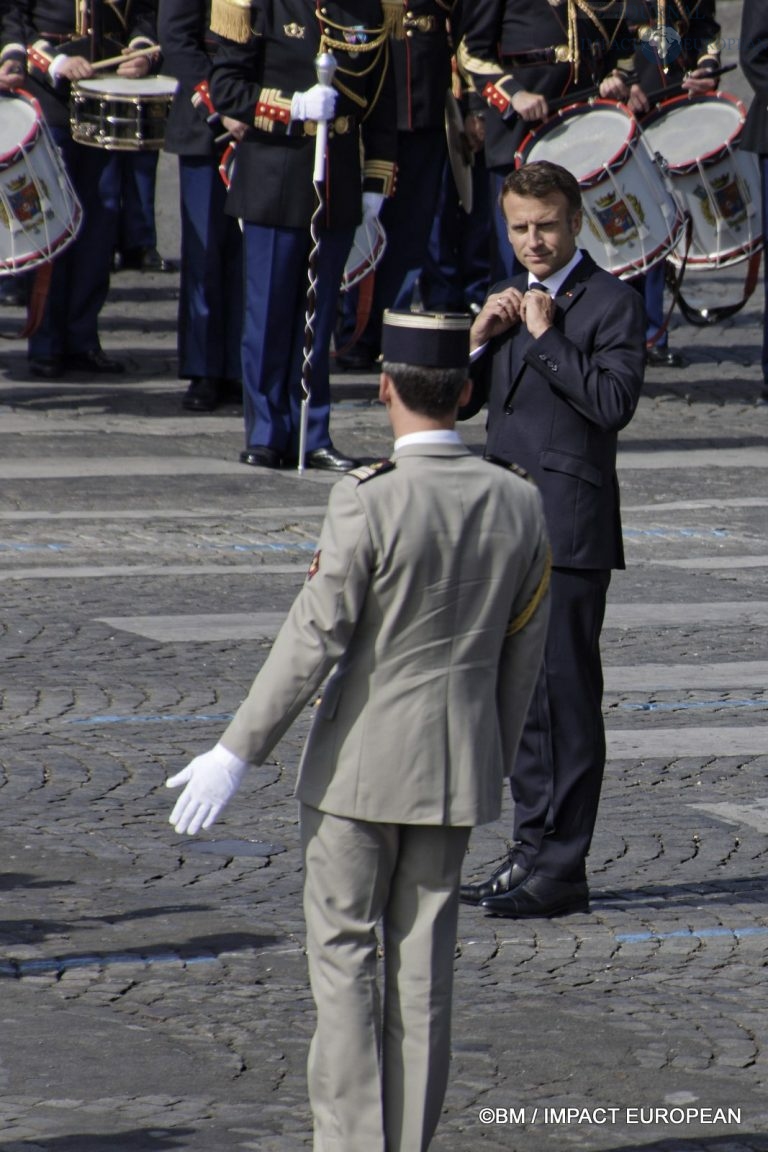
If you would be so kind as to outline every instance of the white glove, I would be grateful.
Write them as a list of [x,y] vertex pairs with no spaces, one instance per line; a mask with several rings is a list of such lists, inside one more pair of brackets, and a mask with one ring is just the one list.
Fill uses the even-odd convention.
[[363,220],[367,221],[372,218],[377,218],[385,198],[382,194],[368,191],[362,193],[362,204]]
[[166,781],[166,786],[172,788],[186,785],[178,799],[169,818],[177,833],[195,835],[201,828],[208,829],[237,790],[248,764],[219,743],[213,749],[197,757],[184,769]]
[[335,106],[338,95],[337,90],[328,85],[316,84],[307,91],[294,93],[291,103],[291,120],[323,120],[327,121],[333,118]]

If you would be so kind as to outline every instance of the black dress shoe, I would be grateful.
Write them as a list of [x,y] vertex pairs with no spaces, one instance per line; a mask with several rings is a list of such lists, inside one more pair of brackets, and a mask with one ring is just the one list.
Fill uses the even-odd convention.
[[474,884],[461,884],[460,889],[460,901],[467,904],[476,905],[482,901],[491,897],[507,893],[525,880],[529,874],[529,870],[524,867],[512,857],[508,857],[497,868],[486,881]]
[[200,412],[210,412],[215,410],[221,402],[220,390],[217,381],[205,376],[201,377],[193,377],[182,400],[182,407],[186,410]]
[[572,882],[560,881],[532,872],[522,883],[507,893],[490,897],[481,901],[481,907],[494,915],[515,919],[545,918],[589,911],[589,894],[586,881]]
[[46,379],[57,379],[64,375],[65,371],[64,363],[60,357],[35,357],[28,360],[30,376]]
[[139,247],[127,249],[115,255],[115,267],[119,269],[152,272],[168,272],[175,271],[176,267],[174,262],[163,257],[156,248],[143,248]]
[[239,458],[241,463],[252,466],[279,469],[282,465],[282,459],[278,451],[266,446],[255,446],[242,451]]
[[227,378],[219,381],[219,391],[222,403],[231,403],[242,404],[243,400],[243,388],[241,379],[231,379]]
[[681,368],[685,366],[687,362],[679,353],[673,351],[666,345],[662,346],[654,345],[646,349],[646,360],[647,364],[658,367],[677,368]]
[[99,374],[118,375],[124,373],[125,367],[122,362],[108,357],[100,348],[85,352],[68,354],[66,358],[66,365],[68,369]]
[[358,466],[359,461],[345,456],[330,445],[326,448],[320,448],[306,454],[305,459],[305,466],[309,468],[327,470],[341,473],[350,471]]

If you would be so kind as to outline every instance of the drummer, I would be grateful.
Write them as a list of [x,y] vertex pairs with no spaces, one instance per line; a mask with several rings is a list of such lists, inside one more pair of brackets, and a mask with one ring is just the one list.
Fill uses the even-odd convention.
[[[684,4],[678,0],[637,0],[633,4],[630,30],[635,42],[634,59],[626,65],[634,68],[638,82],[631,84],[629,106],[639,119],[662,101],[683,91],[696,95],[714,91],[719,81],[712,74],[720,67],[720,26],[715,19],[715,0],[700,0],[693,15],[687,15]],[[665,323],[664,294],[664,262],[662,261],[634,283],[644,291],[647,317],[647,362],[658,367],[679,368],[685,365],[685,357],[670,348]]]
[[[83,223],[77,240],[53,262],[51,282],[43,322],[28,344],[30,375],[53,380],[67,373],[92,373],[111,376],[122,373],[125,365],[102,352],[98,331],[98,317],[107,295],[119,200],[119,170],[111,152],[74,142],[69,129],[69,104],[71,83],[94,76],[93,62],[156,45],[154,0],[94,0],[79,6],[70,0],[21,0],[3,7],[0,23],[0,76],[5,84],[21,85],[38,100],[83,208]],[[115,70],[119,76],[137,78],[149,73],[153,57],[144,56],[123,61]]]
[[526,133],[549,115],[550,103],[572,93],[588,92],[608,98],[625,99],[629,93],[622,70],[616,67],[621,40],[627,38],[624,23],[605,15],[606,5],[579,0],[568,0],[557,7],[549,0],[477,0],[464,6],[463,37],[458,53],[459,66],[475,92],[483,98],[488,107],[485,117],[485,159],[491,176],[495,237],[491,281],[511,276],[515,269],[514,253],[507,240],[506,225],[498,202],[505,177],[515,169],[515,153]]

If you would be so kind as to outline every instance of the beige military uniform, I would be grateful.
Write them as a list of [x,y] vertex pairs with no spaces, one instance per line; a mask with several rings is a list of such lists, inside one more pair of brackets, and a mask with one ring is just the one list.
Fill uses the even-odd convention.
[[[541,658],[547,622],[548,547],[538,491],[527,481],[470,453],[460,442],[444,444],[424,433],[424,442],[410,444],[395,453],[395,465],[368,478],[351,475],[335,484],[311,572],[252,688],[221,741],[248,762],[261,763],[334,666],[306,744],[299,773],[309,965],[319,1019],[310,1054],[309,1079],[317,1152],[416,1152],[427,1147],[439,1117],[447,1080],[451,995],[460,870],[471,826],[499,817],[503,776],[509,773]],[[386,975],[383,1017],[376,984],[376,925],[383,924]]]

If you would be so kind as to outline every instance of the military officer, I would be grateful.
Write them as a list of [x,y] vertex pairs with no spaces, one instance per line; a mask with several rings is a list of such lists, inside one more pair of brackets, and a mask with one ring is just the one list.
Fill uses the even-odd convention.
[[249,125],[219,115],[210,96],[210,74],[220,41],[209,29],[210,0],[160,0],[159,35],[166,71],[180,81],[166,125],[165,150],[178,155],[181,225],[181,259],[178,325],[178,375],[190,382],[181,404],[190,411],[210,412],[229,399],[242,399],[240,356],[243,304],[242,277],[242,235],[237,220],[225,213],[226,188],[218,170],[227,139],[241,139]]
[[[210,84],[212,101],[219,113],[250,125],[238,146],[226,211],[244,222],[245,314],[242,353],[246,447],[239,457],[244,464],[274,468],[294,464],[298,454],[307,304],[307,266],[312,245],[310,227],[316,203],[313,175],[318,120],[330,121],[322,209],[317,221],[320,240],[315,269],[317,280],[311,347],[311,389],[305,459],[308,467],[345,472],[356,463],[335,448],[330,437],[329,349],[344,266],[363,210],[375,212],[393,188],[396,142],[394,95],[381,0],[328,2],[321,7],[309,0],[240,6],[231,0],[215,0],[210,27],[229,40],[214,59]],[[331,87],[318,83],[314,60],[323,50],[332,52],[337,66]]]
[[397,181],[394,195],[383,204],[380,217],[387,240],[385,252],[375,271],[372,298],[365,313],[360,306],[360,293],[355,288],[344,295],[341,321],[336,334],[336,364],[347,369],[371,369],[380,354],[382,315],[384,308],[409,308],[426,254],[438,200],[446,152],[445,105],[451,81],[455,0],[385,0],[384,8],[390,33],[389,46],[394,69],[397,104]]
[[611,12],[614,7],[574,0],[478,0],[465,6],[458,56],[459,65],[472,87],[486,101],[485,132],[485,157],[491,178],[495,236],[491,280],[516,272],[513,253],[506,239],[506,225],[498,202],[504,178],[515,167],[515,153],[527,133],[548,115],[550,101],[581,90],[594,89],[598,84],[601,96],[622,99],[629,94],[622,71],[614,67],[617,61],[616,43],[625,28],[621,20]]
[[[502,779],[511,763],[540,659],[547,618],[548,548],[538,492],[510,469],[476,458],[453,430],[458,401],[467,397],[468,319],[403,312],[384,314],[381,394],[395,434],[394,458],[354,471],[335,485],[309,574],[264,666],[219,744],[168,781],[169,787],[185,786],[169,819],[180,833],[209,828],[251,764],[261,763],[331,670],[302,758],[298,779],[310,979],[317,1008],[317,1024],[309,1055],[308,1077],[317,1148],[346,1152],[410,1152],[427,1149],[441,1112],[448,1071],[452,988],[460,868],[472,826],[498,815]],[[383,928],[385,997],[377,995],[377,923]]]
[[[28,344],[30,374],[45,378],[58,378],[66,372],[117,374],[124,370],[123,364],[105,355],[101,348],[97,321],[108,292],[112,254],[115,244],[120,195],[119,170],[108,151],[74,142],[69,127],[70,84],[93,76],[92,63],[125,51],[150,47],[156,42],[154,0],[115,0],[114,4],[96,0],[77,6],[69,0],[18,0],[2,13],[0,62],[6,73],[15,69],[26,88],[39,102],[83,208],[83,222],[77,239],[53,262],[50,287],[43,322]],[[151,69],[149,56],[125,60],[116,70],[121,77],[142,77]]]
[[[631,85],[629,107],[640,118],[651,110],[650,95],[654,106],[664,100],[668,88],[676,95],[681,89],[693,95],[714,91],[719,81],[712,74],[720,65],[720,26],[715,18],[715,0],[635,0],[630,10],[629,31],[637,45],[633,60],[629,62],[638,79]],[[637,284],[644,291],[647,319],[647,359],[650,364],[661,367],[682,367],[685,362],[682,356],[670,348],[665,326],[664,293],[665,268],[663,261],[653,267]]]
[[[739,56],[741,67],[754,94],[749,110],[745,127],[740,143],[740,148],[758,154],[761,168],[763,207],[763,219],[768,221],[768,13],[760,0],[745,0],[742,17]],[[763,256],[764,287],[762,365],[763,384],[760,403],[768,405],[768,255]]]

